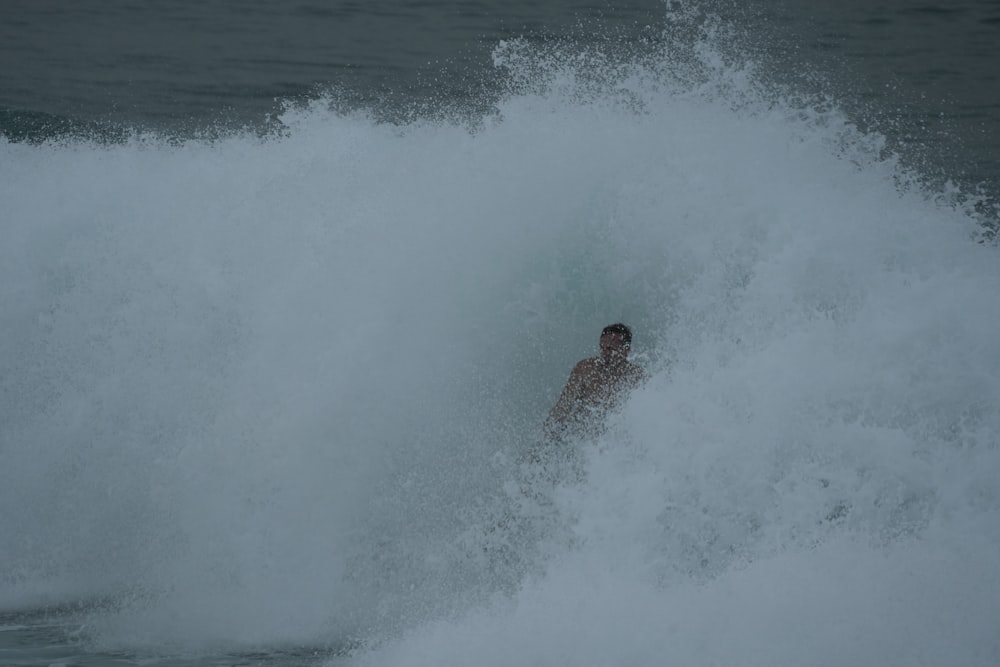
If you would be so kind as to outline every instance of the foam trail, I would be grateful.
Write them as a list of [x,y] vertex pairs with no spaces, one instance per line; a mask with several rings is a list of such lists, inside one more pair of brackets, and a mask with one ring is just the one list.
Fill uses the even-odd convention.
[[[529,83],[474,130],[435,120],[399,127],[327,111],[323,102],[285,114],[286,136],[172,144],[153,137],[115,146],[0,144],[2,315],[2,507],[0,599],[6,609],[93,596],[107,602],[88,619],[95,646],[195,650],[362,640],[361,664],[740,662],[843,664],[834,646],[854,662],[932,664],[948,653],[964,664],[990,664],[999,650],[988,626],[997,611],[999,352],[996,336],[1000,274],[994,248],[974,243],[975,222],[961,207],[907,183],[909,175],[839,114],[790,103],[716,61],[706,45],[698,76],[679,76],[672,61],[598,69],[587,58],[552,60],[514,45],[497,56]],[[519,498],[514,460],[529,446],[573,362],[593,349],[600,326],[622,319],[635,326],[637,354],[653,376],[595,442],[581,443],[581,479],[557,485],[543,508]],[[515,512],[545,514],[534,533],[503,534],[512,504]]]

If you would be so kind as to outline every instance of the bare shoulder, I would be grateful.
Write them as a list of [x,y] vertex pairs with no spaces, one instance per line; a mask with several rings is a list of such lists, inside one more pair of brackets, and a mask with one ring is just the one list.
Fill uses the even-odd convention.
[[594,371],[597,365],[597,358],[587,358],[578,362],[573,369],[573,375],[581,376],[588,375]]

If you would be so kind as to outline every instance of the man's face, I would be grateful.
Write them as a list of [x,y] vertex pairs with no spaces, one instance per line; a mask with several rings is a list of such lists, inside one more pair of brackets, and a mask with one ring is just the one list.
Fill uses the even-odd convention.
[[601,357],[606,360],[619,359],[623,359],[627,356],[628,348],[620,334],[613,333],[603,334],[600,338],[600,347]]

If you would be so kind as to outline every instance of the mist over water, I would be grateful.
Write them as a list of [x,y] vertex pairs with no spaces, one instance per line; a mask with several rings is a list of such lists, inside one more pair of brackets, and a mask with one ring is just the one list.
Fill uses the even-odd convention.
[[[1000,274],[995,247],[975,242],[980,229],[961,195],[928,191],[885,150],[882,137],[860,133],[833,107],[791,101],[759,84],[750,66],[730,64],[709,40],[641,62],[507,42],[494,55],[513,83],[496,112],[471,125],[434,119],[398,126],[329,110],[328,98],[286,111],[282,136],[172,142],[150,135],[112,146],[84,142],[0,143],[2,346],[0,604],[11,611],[85,599],[86,639],[95,650],[198,652],[293,645],[355,647],[348,661],[360,664],[995,664],[1000,652],[995,626],[1000,596],[1000,343]],[[600,327],[617,320],[634,326],[636,357],[652,376],[596,438],[575,444],[574,471],[551,479],[521,462],[575,360],[594,352]]]

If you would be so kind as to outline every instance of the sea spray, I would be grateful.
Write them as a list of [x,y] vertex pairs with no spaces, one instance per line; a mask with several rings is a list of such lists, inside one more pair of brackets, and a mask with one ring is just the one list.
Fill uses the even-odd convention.
[[[356,661],[377,664],[740,662],[840,664],[846,635],[849,662],[930,663],[948,653],[964,664],[987,664],[998,649],[988,621],[996,615],[998,371],[996,250],[974,243],[975,222],[963,209],[920,189],[875,136],[861,133],[835,108],[792,102],[758,84],[747,67],[732,68],[705,44],[685,56],[707,63],[695,71],[668,59],[595,68],[598,61],[520,51],[523,65],[502,54],[501,63],[540,85],[513,92],[474,127],[436,119],[394,126],[314,105],[286,112],[284,134],[176,143],[145,136],[126,143],[0,144],[4,245],[2,500],[3,604],[8,609],[83,598],[113,601],[93,608],[87,633],[99,647],[204,650],[295,644],[361,645]],[[575,360],[593,353],[601,326],[620,320],[633,324],[636,355],[652,376],[598,438],[576,444],[580,474],[551,481],[542,497],[521,463]]]

